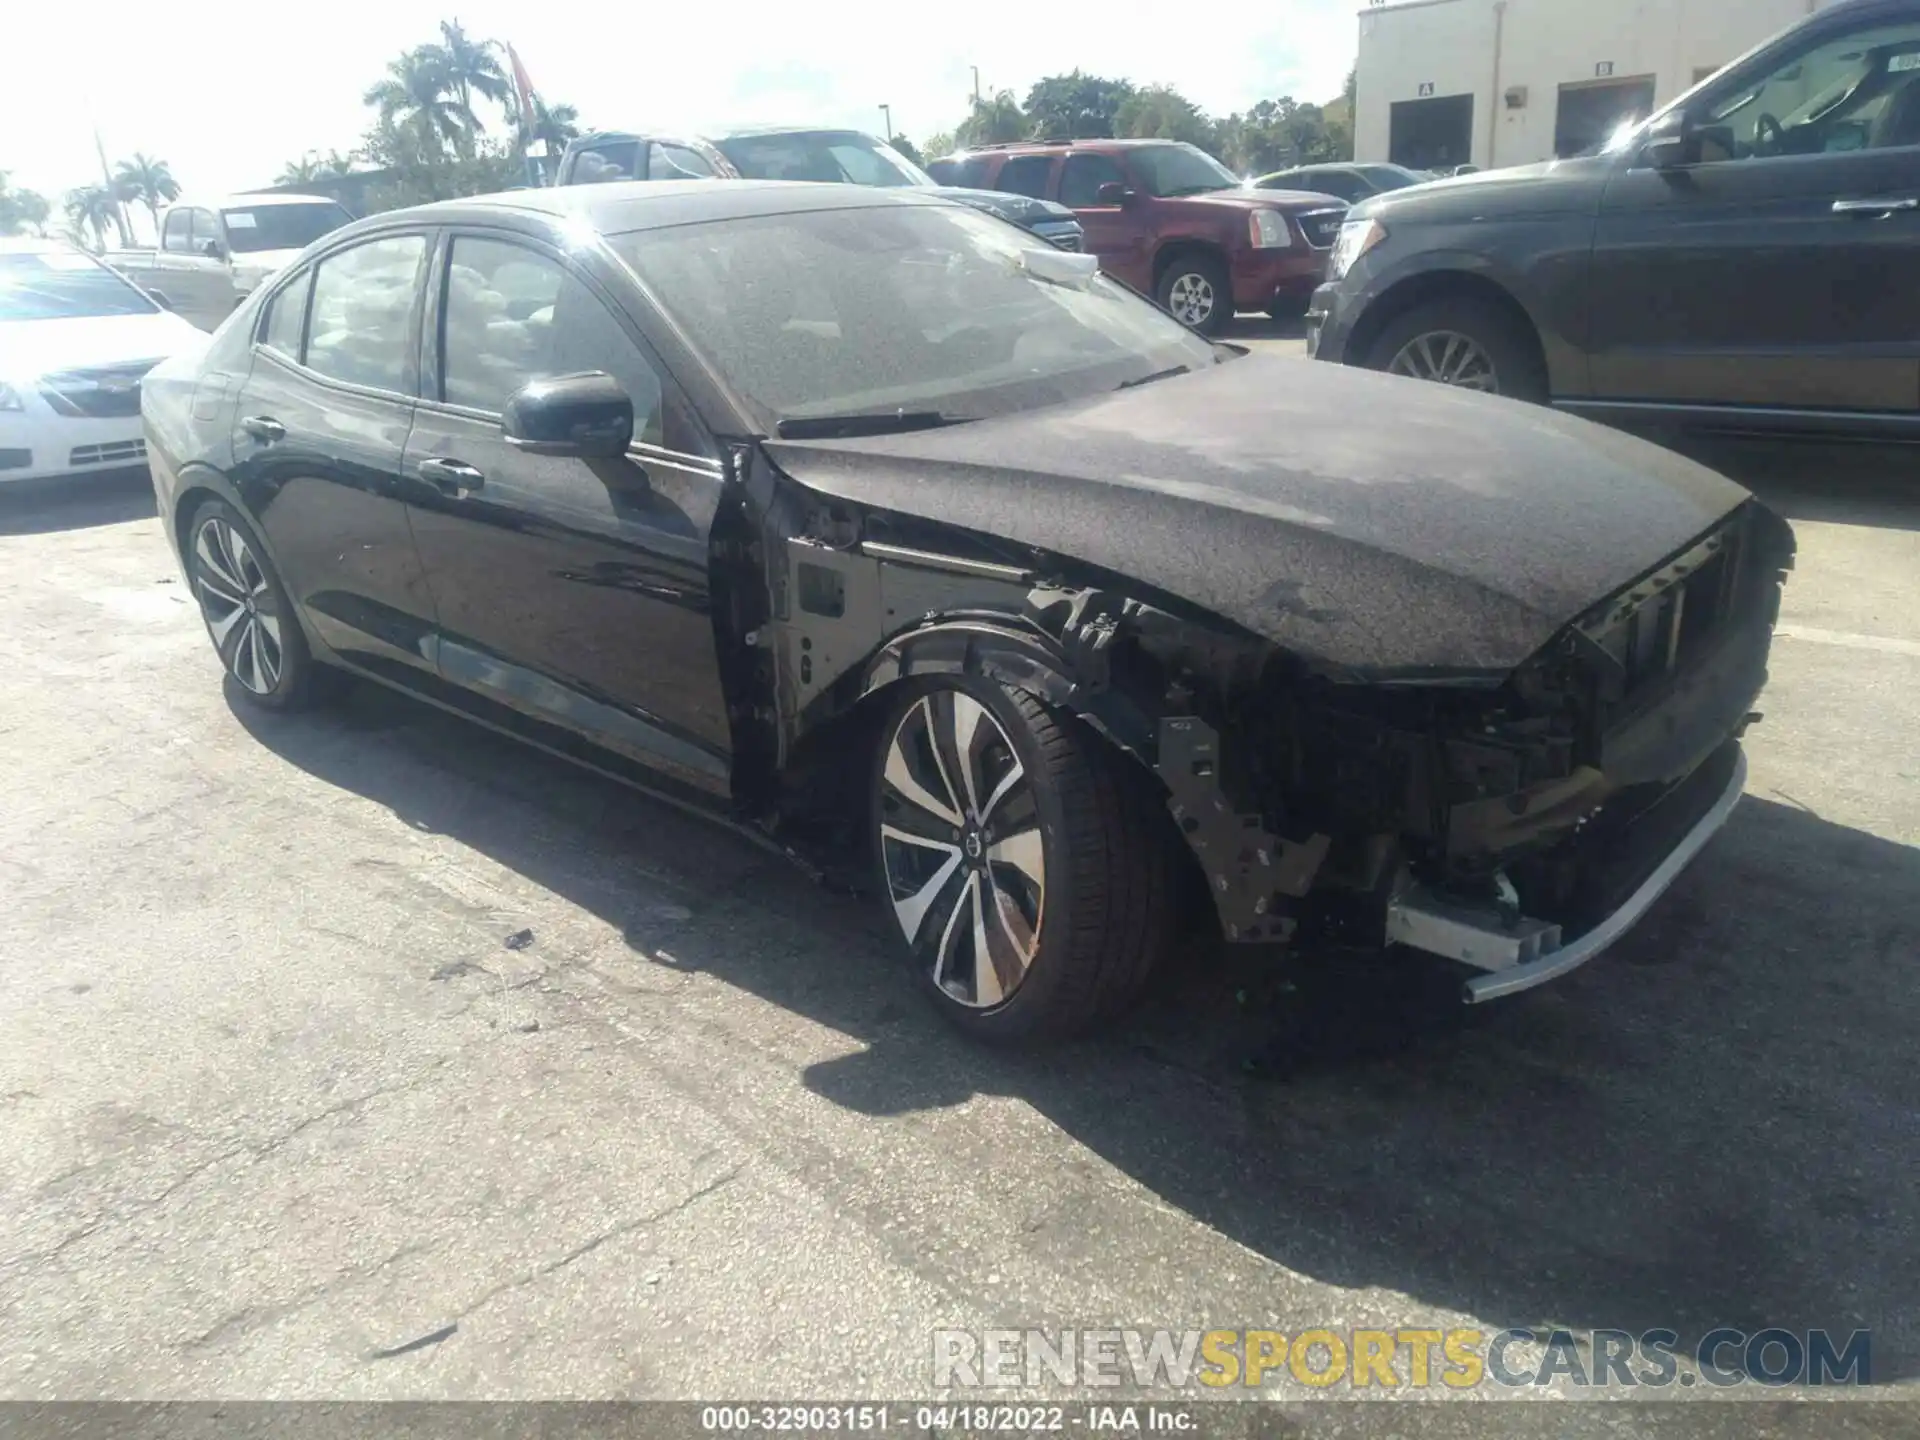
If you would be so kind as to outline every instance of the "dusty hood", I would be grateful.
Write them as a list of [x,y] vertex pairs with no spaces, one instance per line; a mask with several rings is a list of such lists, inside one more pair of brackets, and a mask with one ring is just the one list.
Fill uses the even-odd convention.
[[195,346],[205,338],[192,326],[171,313],[159,311],[148,314],[101,316],[0,322],[0,380],[30,381],[46,374],[75,369],[157,360]]
[[1746,492],[1708,469],[1650,444],[1549,410],[1421,382],[1276,357],[1247,357],[1201,372],[1085,401],[932,431],[866,439],[767,443],[772,459],[798,482],[831,496],[964,527],[1103,567],[1205,608],[1308,657],[1358,672],[1503,671],[1520,664],[1587,608],[1651,569],[1746,500]]

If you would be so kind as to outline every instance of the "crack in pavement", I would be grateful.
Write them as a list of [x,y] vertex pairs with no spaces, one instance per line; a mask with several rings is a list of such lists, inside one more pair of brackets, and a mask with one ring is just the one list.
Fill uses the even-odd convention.
[[27,1252],[0,1263],[0,1275],[9,1275],[38,1268],[111,1225],[121,1224],[156,1208],[209,1171],[229,1161],[248,1155],[258,1161],[280,1150],[304,1132],[323,1121],[362,1109],[378,1098],[419,1088],[441,1079],[446,1068],[459,1052],[436,1058],[422,1074],[339,1101],[301,1119],[284,1130],[261,1141],[240,1141],[197,1163],[153,1195],[97,1217],[64,1236],[44,1250]]
[[428,1253],[432,1247],[422,1242],[410,1242],[386,1257],[366,1265],[348,1267],[326,1281],[306,1289],[290,1300],[268,1305],[248,1305],[225,1316],[200,1334],[175,1345],[175,1351],[181,1353],[207,1348],[234,1334],[248,1333],[298,1313],[321,1301],[341,1285],[364,1280],[413,1255]]
[[688,1209],[735,1180],[745,1167],[738,1164],[670,1205],[603,1230],[553,1259],[520,1276],[494,1285],[463,1307],[442,1327],[394,1347],[370,1351],[366,1357],[369,1362],[393,1358],[436,1345],[456,1334],[462,1322],[503,1294],[531,1285],[566,1268],[611,1241],[659,1223]]

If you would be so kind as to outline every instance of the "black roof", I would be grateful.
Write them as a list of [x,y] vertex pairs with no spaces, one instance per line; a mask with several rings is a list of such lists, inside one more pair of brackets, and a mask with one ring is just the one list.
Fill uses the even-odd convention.
[[381,221],[418,217],[448,220],[486,218],[489,212],[529,212],[578,220],[605,235],[769,214],[864,208],[901,204],[951,203],[934,191],[920,187],[868,187],[799,181],[713,180],[633,181],[510,191],[492,195],[438,202],[380,216]]

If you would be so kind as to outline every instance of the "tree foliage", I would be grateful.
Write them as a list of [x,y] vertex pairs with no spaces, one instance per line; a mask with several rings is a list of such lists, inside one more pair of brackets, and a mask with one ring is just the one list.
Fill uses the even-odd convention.
[[7,172],[0,171],[0,235],[16,235],[25,233],[44,234],[51,208],[45,197],[37,192],[12,186]]
[[84,237],[90,234],[94,251],[106,249],[106,232],[109,225],[117,226],[119,222],[117,199],[112,191],[104,184],[81,186],[66,193],[64,208],[73,233]]
[[181,188],[173,175],[167,162],[136,152],[131,158],[118,162],[114,172],[114,189],[117,200],[135,201],[145,205],[158,235],[158,208],[180,197]]
[[1106,137],[1184,140],[1209,151],[1235,171],[1252,176],[1291,165],[1351,159],[1353,75],[1349,74],[1343,96],[1323,106],[1299,102],[1289,95],[1261,101],[1244,111],[1213,118],[1178,90],[1166,85],[1139,85],[1129,80],[1074,71],[1043,77],[1029,88],[1023,106],[1007,91],[975,105],[971,114],[953,131],[930,135],[919,148],[930,160],[971,146],[1024,139]]

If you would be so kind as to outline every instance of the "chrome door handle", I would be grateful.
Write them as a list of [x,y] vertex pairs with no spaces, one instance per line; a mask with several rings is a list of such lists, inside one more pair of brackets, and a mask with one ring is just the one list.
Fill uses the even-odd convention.
[[1912,197],[1893,198],[1846,199],[1834,201],[1830,209],[1834,215],[1883,215],[1895,212],[1920,210],[1920,198]]
[[454,495],[479,489],[484,485],[484,475],[475,467],[462,461],[440,457],[431,457],[420,462],[418,469],[420,475],[445,493]]
[[284,438],[286,434],[285,426],[274,418],[267,416],[247,416],[240,421],[240,427],[251,436],[262,443],[271,444]]

